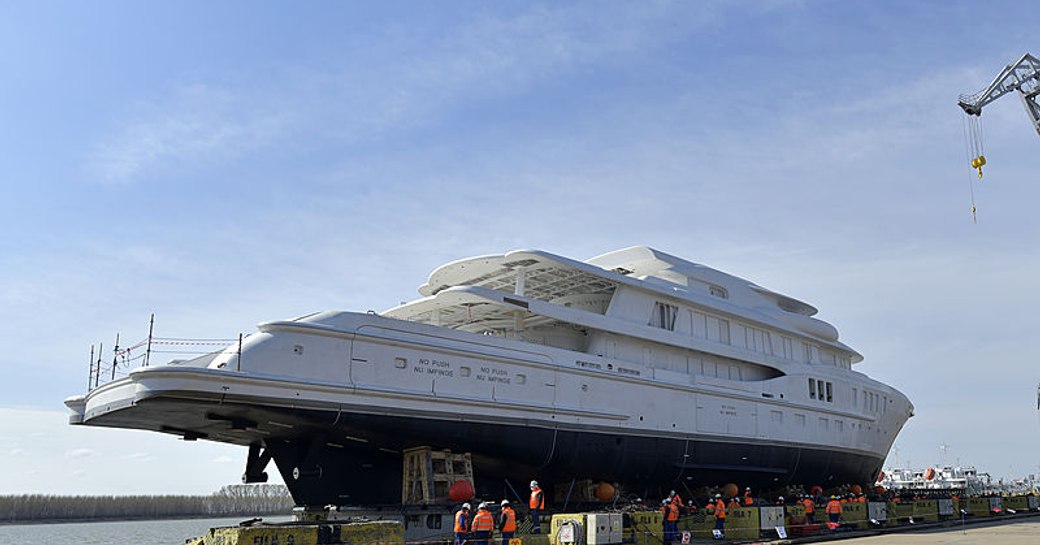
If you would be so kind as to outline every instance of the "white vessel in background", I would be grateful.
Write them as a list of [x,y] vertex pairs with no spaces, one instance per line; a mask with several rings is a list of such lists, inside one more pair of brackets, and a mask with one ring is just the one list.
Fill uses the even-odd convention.
[[642,495],[681,486],[733,482],[765,489],[791,484],[873,483],[890,447],[914,408],[902,393],[851,369],[863,357],[839,341],[836,328],[816,318],[813,306],[719,271],[645,247],[632,247],[580,262],[541,251],[525,250],[452,262],[435,270],[419,291],[423,298],[377,313],[327,311],[291,320],[264,323],[240,344],[194,360],[142,368],[66,401],[74,424],[135,428],[248,446],[245,481],[263,481],[265,466],[273,459],[299,505],[360,505],[397,502],[403,449],[421,445],[472,453],[477,489],[501,488],[505,480],[561,483],[583,478],[617,482]]

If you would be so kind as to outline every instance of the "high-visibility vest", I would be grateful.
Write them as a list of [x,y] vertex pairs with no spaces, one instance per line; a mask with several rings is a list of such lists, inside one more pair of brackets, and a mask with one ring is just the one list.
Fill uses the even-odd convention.
[[718,519],[726,519],[726,507],[723,501],[720,499],[716,502],[715,509],[715,517]]
[[537,487],[531,491],[529,503],[529,509],[536,509],[540,510],[544,509],[544,495],[542,494],[542,490],[538,487]]
[[754,503],[753,499],[750,494],[745,494],[744,499],[744,505],[749,506],[753,505]]
[[679,510],[678,506],[674,503],[670,503],[666,505],[667,511],[665,519],[670,522],[674,522],[678,521],[679,517]]
[[732,498],[729,503],[728,506],[730,508],[738,508],[742,505],[741,504],[737,498]]
[[830,500],[827,504],[824,511],[828,514],[842,514],[842,507],[840,503],[836,500]]
[[807,513],[812,514],[815,509],[815,503],[811,499],[807,498],[803,500],[803,505]]
[[475,532],[482,531],[492,532],[494,524],[493,518],[490,512],[486,510],[479,510],[473,520],[472,530]]
[[501,532],[515,532],[516,528],[516,516],[514,510],[510,507],[506,506],[502,508],[502,515]]
[[467,522],[467,512],[461,510],[456,513],[455,517],[454,528],[454,532],[459,533],[468,533]]

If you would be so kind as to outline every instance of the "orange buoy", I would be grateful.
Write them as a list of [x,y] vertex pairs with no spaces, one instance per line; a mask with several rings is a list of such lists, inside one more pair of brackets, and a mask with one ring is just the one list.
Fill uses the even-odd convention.
[[595,487],[594,492],[595,498],[601,501],[612,501],[615,497],[615,487],[609,483],[601,482]]
[[850,488],[850,492],[854,494],[858,495],[862,493],[862,487],[858,484],[852,484]]
[[822,487],[818,485],[815,485],[810,488],[810,494],[816,496],[822,495],[823,491]]
[[884,494],[886,490],[885,489],[884,487],[879,485],[874,487],[874,492],[877,494]]
[[472,499],[476,493],[473,486],[470,482],[463,480],[454,482],[449,489],[449,498],[453,501],[466,501]]
[[734,483],[727,483],[723,488],[723,492],[724,496],[729,497],[735,497],[738,495],[739,489],[738,485]]

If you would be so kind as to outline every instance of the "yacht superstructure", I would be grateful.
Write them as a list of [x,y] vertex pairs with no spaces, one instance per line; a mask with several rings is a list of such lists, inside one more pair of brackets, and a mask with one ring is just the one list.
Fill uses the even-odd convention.
[[299,505],[354,505],[396,502],[402,449],[423,445],[472,453],[477,485],[500,488],[503,480],[557,482],[588,478],[619,482],[647,491],[730,481],[766,488],[793,483],[834,484],[873,482],[894,439],[914,408],[903,394],[852,369],[863,357],[839,341],[836,328],[815,318],[813,306],[730,275],[647,247],[632,247],[581,262],[540,251],[525,250],[452,262],[435,270],[419,290],[422,298],[379,313],[323,312],[293,320],[264,323],[240,344],[192,361],[136,369],[127,376],[65,401],[73,411],[72,423],[145,429],[248,446],[245,481],[264,480],[263,469],[272,458]]

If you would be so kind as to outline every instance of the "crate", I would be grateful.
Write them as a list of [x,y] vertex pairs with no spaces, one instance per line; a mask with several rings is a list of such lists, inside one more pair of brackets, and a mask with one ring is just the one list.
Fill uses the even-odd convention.
[[430,504],[450,501],[448,496],[449,488],[457,481],[467,481],[475,486],[473,478],[472,459],[470,453],[454,453],[449,450],[435,450],[426,446],[404,450],[403,460],[402,504]]

